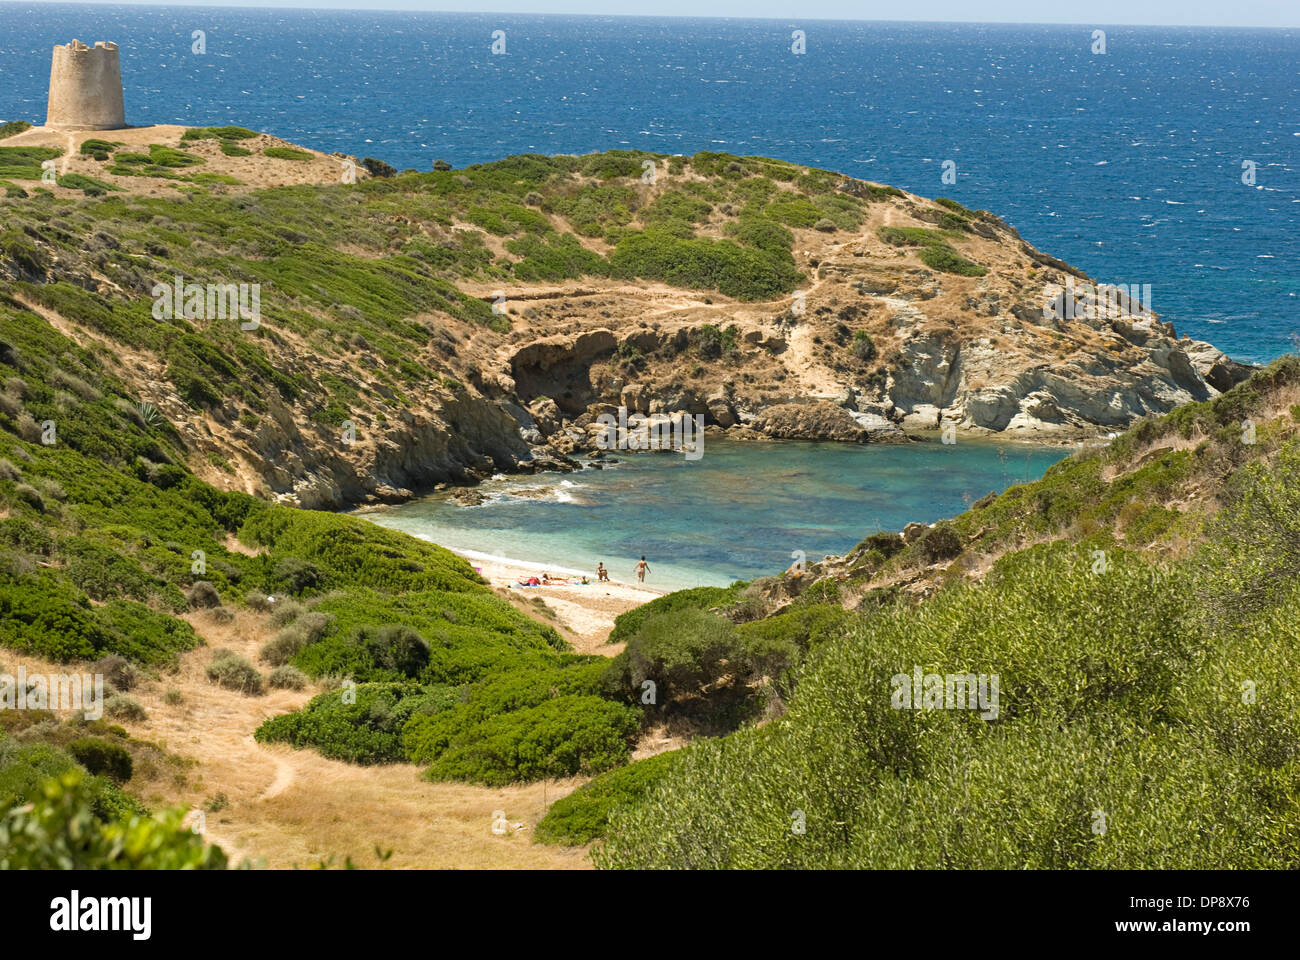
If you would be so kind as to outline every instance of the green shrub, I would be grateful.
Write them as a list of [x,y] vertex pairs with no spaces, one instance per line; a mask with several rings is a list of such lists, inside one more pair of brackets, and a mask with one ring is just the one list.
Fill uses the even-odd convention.
[[181,168],[204,163],[205,161],[202,157],[178,149],[152,143],[149,147],[149,154],[150,162],[158,167],[171,168]]
[[744,646],[730,620],[719,615],[696,609],[685,608],[658,614],[646,619],[637,634],[629,640],[625,649],[610,664],[604,680],[606,689],[613,695],[632,701],[640,698],[645,680],[655,683],[660,698],[672,698],[688,693],[693,693],[727,675],[747,675],[753,667],[746,660]]
[[406,754],[413,762],[425,764],[433,762],[454,744],[466,745],[482,737],[485,723],[500,715],[537,706],[560,696],[589,696],[597,694],[608,663],[604,658],[573,658],[569,663],[535,669],[498,672],[467,688],[456,705],[445,710],[414,716],[404,730],[403,741]]
[[962,552],[963,546],[960,537],[950,524],[939,523],[925,532],[917,541],[917,550],[927,563],[934,563],[953,559]]
[[207,609],[221,606],[221,597],[215,586],[210,581],[196,581],[186,592],[186,598],[191,608],[196,609]]
[[281,595],[276,597],[275,601],[268,604],[268,608],[271,613],[271,621],[274,625],[283,627],[293,623],[298,617],[304,613],[306,608],[300,603],[291,599],[284,599]]
[[963,257],[950,247],[946,245],[937,245],[923,248],[919,256],[922,262],[933,269],[943,272],[958,274],[964,276],[976,277],[985,276],[987,269]]
[[673,592],[636,607],[618,616],[609,638],[611,644],[625,642],[637,634],[647,619],[659,614],[682,609],[698,609],[703,610],[724,609],[736,600],[741,590],[747,585],[738,580],[729,587],[699,587]]
[[139,702],[124,693],[114,693],[105,698],[103,707],[104,715],[112,718],[141,722],[147,720],[147,713]]
[[298,669],[289,665],[283,665],[275,668],[270,674],[268,683],[271,687],[277,689],[283,689],[300,690],[304,689],[307,683],[307,677]]
[[276,633],[275,637],[263,645],[259,652],[259,658],[275,667],[279,667],[285,665],[301,650],[307,645],[307,638],[305,633],[294,624]]
[[313,155],[311,153],[293,148],[273,146],[264,149],[264,154],[269,157],[301,162],[311,160]]
[[96,818],[94,811],[95,800],[92,783],[74,772],[46,784],[39,799],[32,805],[11,808],[0,822],[0,870],[37,869],[83,870],[102,869],[225,869],[227,859],[219,847],[207,845],[183,823],[183,811],[177,810],[154,819],[139,813],[126,814],[104,823]]
[[185,131],[181,138],[182,142],[207,139],[216,139],[224,141],[232,141],[252,139],[260,135],[256,131],[236,126],[222,126],[218,127],[208,127],[192,128]]
[[4,139],[25,131],[32,128],[32,123],[25,121],[8,121],[0,125],[0,139]]
[[681,750],[662,753],[606,772],[551,805],[545,816],[537,825],[534,836],[535,842],[547,844],[584,845],[605,835],[610,814],[615,810],[628,807],[641,800],[666,776],[682,755]]
[[256,695],[263,693],[263,678],[259,671],[245,658],[227,649],[213,650],[210,662],[206,669],[206,674],[209,680],[225,688],[239,691],[243,693]]
[[536,706],[491,717],[478,727],[470,743],[454,743],[431,766],[425,776],[432,780],[460,780],[494,786],[543,778],[596,774],[628,762],[631,744],[640,730],[639,715],[634,709],[591,696],[561,696]]
[[133,771],[133,760],[131,755],[126,749],[119,745],[98,737],[86,737],[69,742],[67,749],[71,755],[92,774],[104,774],[118,783],[124,783],[131,778]]
[[42,175],[41,163],[57,158],[63,154],[63,149],[46,147],[0,147],[0,177],[16,179],[41,180]]
[[850,350],[853,356],[861,361],[868,362],[874,359],[876,355],[876,347],[870,335],[865,331],[860,330],[855,332]]
[[299,711],[271,718],[262,724],[254,734],[258,742],[285,742],[297,748],[312,747],[327,757],[360,764],[391,763],[407,759],[402,744],[402,729],[412,716],[448,709],[456,702],[455,688],[404,683],[353,684],[315,697]]

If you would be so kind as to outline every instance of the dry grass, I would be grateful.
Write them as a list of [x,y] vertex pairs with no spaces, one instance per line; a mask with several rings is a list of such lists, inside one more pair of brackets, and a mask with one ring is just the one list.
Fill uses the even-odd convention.
[[[265,718],[298,708],[319,691],[272,690],[266,696],[246,696],[210,683],[203,672],[215,647],[226,647],[252,660],[274,630],[266,617],[240,610],[230,624],[218,624],[200,612],[187,617],[208,643],[182,656],[178,671],[142,680],[131,693],[149,713],[146,721],[121,723],[133,737],[153,742],[187,761],[183,764],[157,764],[138,774],[127,786],[153,807],[181,804],[201,809],[220,792],[229,806],[206,814],[206,836],[237,862],[247,859],[270,868],[308,867],[331,857],[337,867],[349,856],[358,867],[380,866],[375,847],[393,851],[385,866],[396,868],[587,868],[585,849],[533,845],[530,834],[550,804],[585,782],[579,778],[495,789],[463,784],[423,782],[420,767],[409,764],[363,767],[327,759],[312,751],[256,744],[252,734]],[[22,664],[29,672],[60,673],[74,669],[4,650],[0,663],[12,673]],[[504,810],[510,828],[504,836],[492,833],[493,812]],[[181,692],[181,702],[171,706],[163,699],[170,689]]]

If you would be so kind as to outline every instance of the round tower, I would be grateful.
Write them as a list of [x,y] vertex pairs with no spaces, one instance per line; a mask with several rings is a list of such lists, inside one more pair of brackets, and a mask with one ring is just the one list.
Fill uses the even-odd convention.
[[70,44],[54,46],[53,53],[46,126],[53,129],[72,130],[104,130],[118,129],[126,127],[118,48],[115,43],[100,41],[92,48],[75,39]]

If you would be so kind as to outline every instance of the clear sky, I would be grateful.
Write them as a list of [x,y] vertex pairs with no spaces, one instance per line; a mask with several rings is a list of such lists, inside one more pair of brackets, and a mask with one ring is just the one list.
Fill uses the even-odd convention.
[[[399,0],[170,0],[166,6],[236,6],[334,9],[603,14],[680,16],[761,17],[793,21],[815,19],[1071,23],[1095,26],[1133,24],[1300,27],[1300,0],[630,0]],[[157,0],[87,0],[111,7]]]

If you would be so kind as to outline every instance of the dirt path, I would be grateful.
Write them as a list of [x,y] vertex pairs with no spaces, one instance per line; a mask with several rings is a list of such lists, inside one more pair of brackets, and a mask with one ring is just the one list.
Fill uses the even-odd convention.
[[[192,764],[182,780],[155,783],[146,801],[154,805],[182,802],[204,810],[206,835],[236,861],[246,858],[273,868],[308,867],[330,858],[340,866],[349,855],[359,868],[380,865],[376,849],[393,851],[385,865],[398,868],[586,868],[585,850],[531,845],[530,832],[552,802],[584,781],[578,779],[495,789],[462,784],[423,782],[420,767],[404,764],[364,767],[324,758],[313,751],[256,743],[252,734],[265,718],[298,708],[318,691],[274,691],[254,698],[210,684],[204,673],[213,647],[227,647],[252,660],[273,629],[262,616],[240,610],[232,624],[216,624],[204,613],[189,618],[211,646],[186,653],[177,673],[142,682],[132,694],[149,713],[145,722],[123,724],[133,736],[158,743]],[[504,836],[492,833],[493,813],[504,810],[510,828]]]

